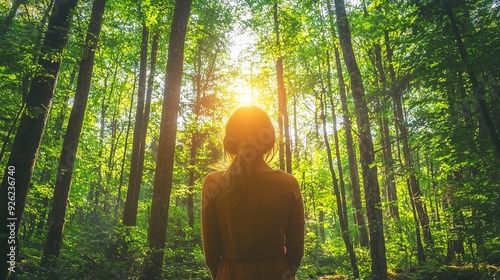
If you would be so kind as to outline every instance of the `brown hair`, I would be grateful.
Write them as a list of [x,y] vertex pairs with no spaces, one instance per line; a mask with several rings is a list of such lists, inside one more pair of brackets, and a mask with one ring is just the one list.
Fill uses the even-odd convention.
[[223,179],[228,188],[227,193],[232,199],[233,205],[237,204],[239,198],[245,194],[250,186],[250,181],[253,171],[253,162],[257,157],[268,156],[272,153],[275,143],[275,134],[274,127],[268,115],[261,109],[255,106],[243,106],[234,111],[226,124],[225,135],[223,142],[224,149],[232,158],[232,162],[224,174]]

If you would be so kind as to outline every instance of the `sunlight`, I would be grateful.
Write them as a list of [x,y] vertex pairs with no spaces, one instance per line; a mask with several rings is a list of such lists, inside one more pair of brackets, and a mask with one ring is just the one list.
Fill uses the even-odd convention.
[[249,105],[253,104],[253,97],[251,93],[252,92],[243,92],[241,96],[240,97],[239,102],[240,100],[240,105]]

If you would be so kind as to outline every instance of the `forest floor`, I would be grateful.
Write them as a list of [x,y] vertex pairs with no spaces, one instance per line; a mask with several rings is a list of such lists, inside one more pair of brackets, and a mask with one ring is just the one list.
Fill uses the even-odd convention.
[[[462,280],[500,280],[500,267],[491,265],[488,265],[477,267],[470,265],[465,266],[443,266],[433,269],[414,269],[407,271],[401,271],[397,272],[393,271],[389,271],[389,279],[392,280]],[[317,280],[345,280],[349,279],[349,276],[337,274],[337,275],[322,276]]]

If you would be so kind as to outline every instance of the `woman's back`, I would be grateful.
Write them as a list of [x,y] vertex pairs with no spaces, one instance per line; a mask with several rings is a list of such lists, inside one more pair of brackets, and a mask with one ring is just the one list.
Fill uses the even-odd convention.
[[[227,195],[228,188],[224,185],[222,180],[223,172],[215,172],[208,175],[204,182],[203,195],[204,201],[202,215],[202,222],[205,253],[212,251],[212,247],[216,249],[212,260],[207,259],[207,264],[212,267],[217,266],[222,255],[222,264],[219,270],[217,279],[257,279],[240,275],[239,271],[250,270],[245,273],[258,272],[257,266],[266,266],[265,275],[258,275],[259,279],[285,279],[290,266],[298,266],[303,255],[304,221],[303,205],[299,187],[295,178],[291,175],[278,170],[268,170],[264,171],[254,171],[248,189],[236,202]],[[232,268],[236,271],[230,273],[232,278],[220,278]],[[207,240],[216,240],[211,242]]]

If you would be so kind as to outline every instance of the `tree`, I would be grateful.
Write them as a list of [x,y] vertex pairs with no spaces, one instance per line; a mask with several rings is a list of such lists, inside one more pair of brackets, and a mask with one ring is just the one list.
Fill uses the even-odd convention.
[[337,205],[337,212],[339,219],[342,237],[347,251],[348,252],[354,278],[357,279],[359,278],[359,271],[355,254],[348,228],[348,223],[346,211],[345,200],[345,193],[341,194],[339,190],[339,184],[336,175],[333,162],[333,158],[331,149],[327,133],[325,109],[325,102],[326,96],[325,92],[322,92],[320,97],[321,115],[322,120],[323,136],[327,152],[329,169],[330,169],[331,178]]
[[144,144],[142,140],[142,131],[147,129],[143,126],[145,99],[147,66],[147,55],[149,32],[148,28],[144,22],[143,24],[140,57],[140,66],[138,86],[138,93],[134,133],[130,168],[128,189],[123,214],[123,225],[135,226],[137,217],[137,212],[140,189],[142,181],[142,172],[139,172],[140,166],[142,166],[142,162],[140,162],[140,155]]
[[[11,212],[4,211],[0,212],[2,226],[0,230],[0,273],[1,277],[7,278],[9,262],[7,254],[17,253],[16,246],[8,246],[8,236],[13,236],[16,243],[23,212],[38,151],[54,94],[62,58],[61,54],[68,41],[67,35],[70,27],[71,11],[77,4],[78,0],[71,0],[67,2],[56,2],[46,31],[41,54],[37,64],[43,70],[32,78],[30,89],[26,98],[26,107],[15,137],[0,189],[0,209],[7,209],[10,201],[15,203],[15,211]],[[8,217],[16,221],[8,223],[14,225],[11,232],[7,226]],[[15,188],[8,188],[14,184]],[[9,191],[14,197],[8,195]]]
[[281,55],[281,44],[278,14],[278,6],[276,2],[273,6],[273,15],[276,38],[276,45],[278,50],[279,56],[276,62],[276,72],[278,91],[278,104],[279,114],[278,118],[280,141],[280,168],[288,173],[292,173],[291,148],[288,111],[287,108],[286,93],[283,76],[284,75],[283,58]]
[[59,161],[59,165],[56,180],[51,212],[49,216],[49,228],[46,239],[44,251],[41,262],[43,266],[48,265],[55,266],[56,262],[51,258],[58,258],[62,243],[62,237],[65,221],[72,176],[77,149],[83,124],[91,82],[95,57],[95,53],[97,46],[103,18],[106,0],[94,0],[85,43],[84,53],[80,63],[76,92],[67,128]]
[[161,268],[163,264],[164,251],[171,193],[173,180],[173,170],[175,151],[175,145],[177,129],[177,119],[179,108],[180,90],[181,86],[184,52],[184,45],[188,22],[192,1],[190,0],[177,0],[175,5],[170,34],[170,39],[165,83],[164,98],[162,108],[162,114],[160,126],[160,133],[153,189],[150,224],[148,232],[148,238],[150,249],[144,265],[144,269],[141,279],[159,279],[161,276]]
[[[342,114],[345,132],[345,141],[349,165],[349,175],[351,183],[352,200],[355,210],[355,222],[358,228],[359,234],[359,242],[361,246],[368,246],[369,242],[368,233],[366,226],[362,202],[359,176],[358,171],[356,151],[354,147],[354,142],[352,134],[352,124],[347,99],[346,89],[343,72],[338,46],[337,43],[334,47],[335,65],[336,67],[340,101],[341,102]],[[333,36],[335,36],[335,23],[333,17],[333,13],[330,1],[327,1],[327,8],[330,28],[329,29]]]
[[379,187],[377,175],[377,168],[372,165],[374,162],[374,156],[373,141],[371,135],[367,104],[364,95],[364,89],[361,74],[357,65],[352,46],[349,24],[343,0],[335,0],[335,6],[339,38],[346,66],[350,77],[351,89],[355,104],[357,120],[359,140],[359,146],[367,212],[370,237],[370,248],[372,275],[373,279],[387,279],[387,266],[385,252],[385,243],[383,231],[383,225]]

